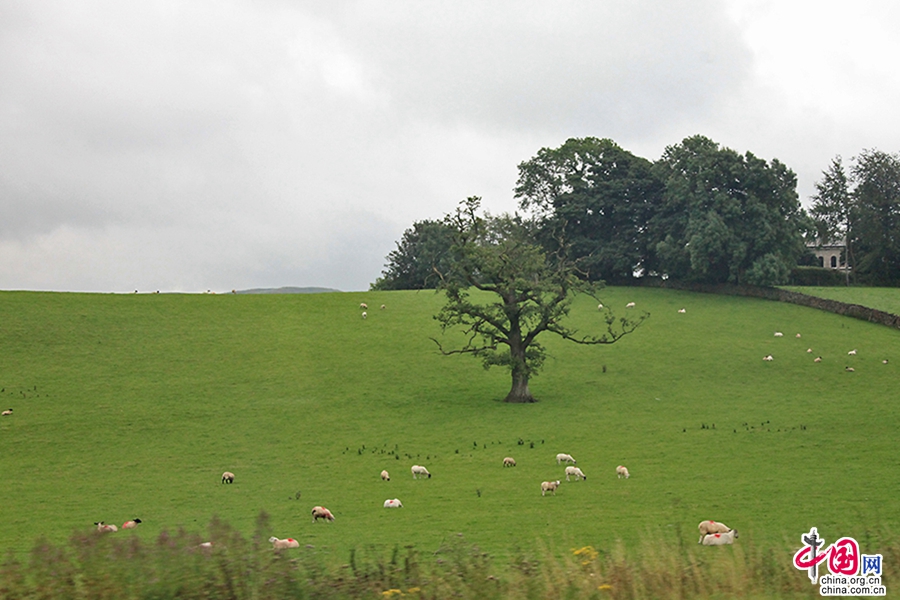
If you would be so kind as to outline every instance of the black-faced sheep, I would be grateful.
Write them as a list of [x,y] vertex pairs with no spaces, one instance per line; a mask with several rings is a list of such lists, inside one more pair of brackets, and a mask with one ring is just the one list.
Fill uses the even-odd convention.
[[11,416],[13,413],[13,409],[11,408],[6,410],[5,410],[1,412],[2,416]]
[[503,460],[503,467],[515,467],[516,465],[516,460],[511,457],[505,457]]
[[102,521],[95,523],[98,532],[115,532],[119,530],[115,525],[111,524],[106,524]]
[[321,518],[332,522],[336,519],[329,509],[321,506],[314,506],[311,512],[314,522]]
[[235,477],[233,473],[227,471],[222,474],[222,483],[226,483],[230,484],[234,482]]
[[387,470],[383,470],[380,475],[382,480],[386,481],[390,481],[390,476],[388,471]]
[[127,521],[122,525],[122,529],[132,529],[136,528],[138,524],[142,522],[140,518],[135,518],[135,519]]
[[412,465],[411,470],[412,474],[415,480],[419,474],[420,475],[426,476],[431,479],[431,475],[428,471],[424,466],[416,465]]
[[567,466],[565,470],[566,478],[567,481],[570,481],[570,476],[574,476],[576,480],[581,479],[586,480],[586,477],[579,467],[572,466]]

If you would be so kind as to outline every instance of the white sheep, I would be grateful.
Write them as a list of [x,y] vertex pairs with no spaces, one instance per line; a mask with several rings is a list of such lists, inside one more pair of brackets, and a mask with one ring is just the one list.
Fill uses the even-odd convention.
[[763,358],[764,361],[772,361],[774,360],[772,355],[768,355]]
[[516,466],[516,462],[514,458],[510,457],[505,457],[503,460],[503,467],[514,467]]
[[365,311],[363,311],[361,315],[363,319],[367,319],[367,312]]
[[677,311],[677,312],[683,314],[687,313],[685,308],[682,308]]
[[572,466],[567,466],[565,470],[566,478],[567,481],[570,481],[570,476],[574,476],[576,480],[581,479],[586,480],[586,477],[579,467]]
[[706,546],[725,545],[733,544],[734,540],[738,538],[739,535],[737,530],[729,530],[728,532],[722,533],[715,533],[702,536],[699,543]]
[[386,305],[384,304],[383,303],[380,307],[381,310],[385,310],[386,309]]
[[333,522],[335,518],[331,511],[325,507],[319,506],[314,506],[311,512],[314,522],[321,518]]
[[854,356],[857,355],[857,350],[855,349],[850,351],[849,350],[848,355]]
[[6,410],[5,410],[1,413],[0,414],[2,414],[2,416],[11,416],[13,413],[13,409],[11,408]]
[[555,481],[545,481],[541,483],[542,496],[544,496],[547,491],[551,491],[554,496],[557,489],[560,484],[560,479]]
[[412,465],[411,470],[412,474],[415,480],[419,474],[425,476],[426,474],[428,478],[431,478],[431,474],[428,471],[424,466],[416,465]]
[[102,521],[98,522],[94,522],[97,527],[97,531],[105,533],[108,532],[117,532],[118,528],[112,524],[106,524]]
[[388,471],[387,470],[383,470],[380,475],[381,475],[381,479],[385,481],[390,481],[390,476]]
[[226,483],[230,484],[234,482],[235,477],[233,473],[227,471],[223,473],[222,478],[222,483]]
[[795,337],[799,339],[800,338],[802,337],[800,333],[797,333]]
[[731,529],[723,523],[710,520],[700,521],[698,529],[702,537],[703,536],[708,534],[725,533]]
[[823,357],[819,356],[814,359],[815,364],[816,363],[818,363],[822,362],[822,358]]
[[368,308],[367,304],[365,303],[360,303],[360,309],[365,310],[369,309]]
[[850,372],[855,372],[855,370],[853,367],[847,366],[845,367],[845,371]]
[[631,308],[635,307],[635,302],[630,302],[626,304],[626,308]]
[[140,518],[135,518],[135,519],[127,521],[122,525],[122,529],[132,529],[136,528],[138,524],[142,522]]
[[808,353],[812,353],[813,352],[812,348],[808,348],[806,352]]
[[630,477],[630,474],[628,470],[625,466],[617,466],[616,471],[618,479],[619,478],[626,478],[626,479]]
[[208,549],[211,548],[212,548],[213,544],[211,541],[206,541],[208,542],[203,542],[199,544],[199,547]]
[[392,499],[388,499],[384,501],[384,508],[402,508],[403,506],[400,500],[396,498]]
[[572,464],[576,464],[576,461],[571,455],[563,453],[559,453],[556,457],[557,464],[561,464],[563,461],[567,462],[571,462]]
[[597,308],[599,309],[597,310],[602,310],[604,308],[602,303],[600,303]]
[[783,337],[783,333],[781,332],[776,331],[774,334],[774,337]]
[[282,549],[295,548],[299,548],[299,542],[292,538],[280,539],[273,536],[269,538],[269,542],[273,544],[273,549],[278,550]]

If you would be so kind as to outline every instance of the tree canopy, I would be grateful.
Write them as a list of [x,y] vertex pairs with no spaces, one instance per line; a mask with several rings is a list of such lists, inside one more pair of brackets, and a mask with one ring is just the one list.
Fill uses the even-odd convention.
[[388,262],[382,274],[370,288],[379,290],[420,289],[429,289],[436,288],[440,282],[440,274],[448,272],[453,231],[442,221],[426,220],[414,223],[412,227],[405,231],[395,250],[391,251],[387,257]]
[[505,402],[534,402],[527,383],[541,368],[547,353],[537,338],[546,331],[573,342],[586,345],[611,344],[632,331],[649,315],[645,313],[634,320],[615,318],[608,309],[601,313],[603,333],[582,334],[564,324],[575,294],[586,293],[595,297],[602,284],[589,282],[578,276],[575,263],[567,254],[568,245],[561,241],[554,252],[549,252],[535,238],[536,225],[517,216],[479,216],[480,198],[471,196],[444,220],[454,236],[450,269],[442,279],[440,288],[448,301],[435,317],[443,330],[462,329],[467,340],[460,348],[448,349],[438,340],[434,339],[443,354],[469,354],[481,358],[485,368],[500,366],[510,369],[512,385]]

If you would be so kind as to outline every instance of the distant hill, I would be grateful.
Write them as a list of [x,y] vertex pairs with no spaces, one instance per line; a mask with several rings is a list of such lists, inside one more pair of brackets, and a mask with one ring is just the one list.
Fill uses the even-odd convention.
[[281,287],[279,288],[262,288],[243,290],[238,290],[236,294],[309,294],[335,292],[339,292],[340,290],[330,288],[314,287]]

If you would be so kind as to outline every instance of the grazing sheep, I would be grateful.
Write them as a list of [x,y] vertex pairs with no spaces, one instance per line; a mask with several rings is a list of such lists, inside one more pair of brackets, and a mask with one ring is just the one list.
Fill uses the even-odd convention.
[[235,477],[233,473],[227,471],[223,473],[222,478],[222,483],[226,483],[230,484],[234,482]]
[[400,500],[396,498],[392,499],[384,500],[384,508],[402,508],[403,506]]
[[361,315],[363,319],[367,319],[367,312],[363,311]]
[[635,307],[635,302],[630,302],[626,304],[626,308],[631,308]]
[[0,414],[2,414],[2,416],[10,416],[13,414],[13,410],[12,408],[8,408],[10,409],[5,410],[1,413]]
[[93,523],[97,526],[97,531],[105,533],[108,532],[117,532],[118,528],[112,524],[106,524],[102,521]]
[[682,308],[677,311],[677,312],[683,314],[687,313],[685,308]]
[[424,466],[414,465],[410,468],[414,478],[416,480],[418,475],[427,475],[428,478],[431,478],[431,474],[428,471]]
[[783,333],[781,332],[777,332],[777,330],[774,334],[774,337],[783,337]]
[[269,538],[269,542],[273,544],[273,549],[278,550],[282,549],[295,548],[299,548],[299,542],[292,538],[280,539],[274,536]]
[[848,355],[854,356],[857,355],[857,350],[855,349],[850,351],[849,350]]
[[797,333],[795,337],[797,338],[801,338],[801,334],[799,333]]
[[604,307],[602,303],[599,303],[597,308],[599,309],[597,310],[602,310]]
[[774,360],[772,355],[768,355],[763,358],[764,361],[772,361]]
[[706,546],[725,545],[733,544],[734,540],[739,537],[738,530],[729,530],[728,532],[722,533],[715,533],[702,536],[699,543]]
[[811,353],[813,352],[812,348],[808,348],[807,351],[807,353]]
[[385,310],[386,309],[386,305],[384,304],[383,303],[380,307],[381,310]]
[[360,303],[360,309],[365,310],[369,309],[368,308],[367,304],[365,303]]
[[135,518],[135,519],[127,521],[122,525],[122,529],[132,529],[136,528],[138,524],[142,522],[140,518]]
[[544,496],[547,491],[551,491],[554,496],[557,489],[560,484],[560,479],[555,481],[545,481],[541,483],[542,496]]
[[578,478],[586,480],[586,477],[579,467],[571,466],[567,466],[565,470],[566,478],[567,481],[570,481],[570,475],[575,477],[577,482]]
[[385,481],[390,481],[390,476],[388,471],[384,469],[381,473],[381,479]]
[[707,534],[724,533],[731,530],[729,527],[723,523],[709,520],[699,522],[698,529],[702,537]]
[[567,462],[571,462],[572,464],[576,464],[576,461],[571,455],[563,453],[559,453],[556,457],[557,464],[561,464],[563,461]]
[[820,355],[818,358],[817,356],[814,360],[815,363],[818,363],[822,362],[822,358]]
[[321,506],[314,506],[311,512],[314,522],[321,518],[332,522],[336,519],[329,509]]
[[625,466],[617,466],[616,471],[618,479],[619,478],[626,478],[626,479],[630,477],[630,474],[628,470]]
[[503,467],[515,467],[516,465],[516,460],[511,457],[505,457],[503,460]]
[[889,362],[888,359],[885,359],[881,362],[886,365]]

